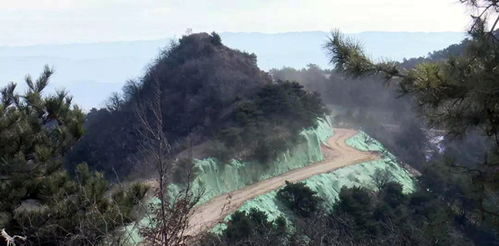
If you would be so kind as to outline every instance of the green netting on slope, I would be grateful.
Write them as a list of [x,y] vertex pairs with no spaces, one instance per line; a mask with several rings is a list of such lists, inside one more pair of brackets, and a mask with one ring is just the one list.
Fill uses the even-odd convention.
[[[255,208],[266,213],[269,221],[272,221],[276,219],[281,216],[287,220],[289,224],[294,217],[293,211],[291,211],[280,202],[276,199],[277,191],[271,191],[273,192],[266,193],[244,203],[237,211],[244,211],[248,212],[250,209]],[[216,234],[220,234],[226,229],[227,225],[222,223],[215,226],[211,231]],[[229,221],[231,214],[224,219],[227,223],[228,219]]]
[[140,233],[140,229],[148,226],[152,223],[149,217],[146,216],[143,218],[138,222],[131,223],[122,229],[122,236],[121,245],[126,246],[130,246],[139,245],[142,241],[143,243],[144,239],[141,235]]
[[[314,176],[305,180],[306,185],[318,193],[319,196],[325,200],[325,205],[327,209],[331,209],[338,197],[340,191],[343,186],[349,187],[358,186],[372,188],[374,184],[372,176],[376,170],[380,169],[385,170],[389,173],[393,180],[402,184],[406,193],[414,191],[415,188],[413,180],[409,172],[397,164],[394,156],[388,152],[379,142],[371,138],[363,132],[361,132],[347,140],[347,144],[360,150],[367,151],[377,151],[381,153],[383,157],[381,160],[372,161],[346,167],[337,170],[333,172]],[[277,192],[273,191],[246,202],[238,211],[248,211],[252,208],[256,208],[267,213],[269,220],[273,220],[279,216],[284,216],[288,221],[292,221],[294,215],[277,200],[276,196]],[[215,227],[212,231],[219,234],[226,226],[221,224]],[[227,221],[231,216],[228,216],[224,219]]]
[[232,160],[228,163],[220,163],[217,159],[211,158],[200,160],[195,160],[194,171],[195,177],[192,183],[193,190],[203,190],[204,193],[200,203],[201,204],[219,195],[233,191],[254,183],[279,175],[294,169],[303,167],[309,164],[323,160],[324,158],[319,146],[326,141],[332,134],[332,125],[328,116],[327,118],[318,120],[318,127],[302,131],[301,134],[305,140],[292,149],[285,152],[275,161],[269,164],[265,164],[254,162],[243,162],[236,160]]
[[391,162],[384,160],[378,160],[355,165],[343,168],[330,173],[313,176],[305,181],[308,187],[317,192],[319,196],[325,200],[325,205],[330,209],[337,199],[342,187],[351,187],[358,186],[371,188],[376,186],[372,177],[377,169],[385,169],[389,174],[393,180],[403,185],[404,192],[410,192],[414,190],[414,185],[411,176],[402,168],[397,165],[392,165]]
[[[251,184],[276,176],[294,169],[303,167],[316,162],[323,160],[324,158],[320,148],[333,133],[332,123],[330,117],[326,117],[322,119],[318,119],[318,124],[316,128],[304,130],[300,133],[305,140],[291,150],[289,150],[274,162],[266,165],[260,163],[232,160],[228,163],[220,163],[215,158],[210,158],[194,161],[194,178],[192,184],[193,191],[203,191],[203,195],[199,204],[205,203],[214,197],[239,189]],[[131,224],[124,229],[128,238],[128,245],[135,245],[142,241],[142,239],[138,231],[138,227],[149,225],[149,220],[146,215],[138,224]],[[178,185],[169,185],[170,197],[182,190],[182,187]],[[262,201],[259,206],[266,206],[265,211],[269,211],[273,204],[266,204]],[[159,202],[155,197],[147,202],[154,203]]]
[[386,150],[386,149],[381,143],[367,135],[365,132],[361,131],[350,139],[348,139],[346,143],[351,146],[360,150],[367,151],[375,151],[379,153],[382,157],[382,159],[374,162],[382,162],[387,165],[379,167],[388,171],[391,175],[394,180],[404,185],[404,192],[412,192],[415,188],[413,180],[411,174],[404,168],[399,165],[395,156]]

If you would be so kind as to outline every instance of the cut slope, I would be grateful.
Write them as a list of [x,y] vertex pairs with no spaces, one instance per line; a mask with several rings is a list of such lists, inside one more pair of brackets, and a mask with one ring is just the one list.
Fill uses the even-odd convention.
[[214,198],[208,202],[202,205],[195,210],[190,220],[190,225],[186,234],[193,236],[210,228],[221,222],[227,215],[235,211],[246,201],[277,189],[285,184],[285,181],[296,182],[304,180],[312,176],[329,172],[342,167],[359,163],[375,160],[381,157],[373,152],[364,152],[353,148],[346,144],[346,140],[354,136],[358,132],[350,129],[339,129],[334,129],[335,134],[327,140],[328,146],[322,146],[322,150],[325,156],[325,160],[302,168],[296,169],[278,176],[268,179],[246,187]]

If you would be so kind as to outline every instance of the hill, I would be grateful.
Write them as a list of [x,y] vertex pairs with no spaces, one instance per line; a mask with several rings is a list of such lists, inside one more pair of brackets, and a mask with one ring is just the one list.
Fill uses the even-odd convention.
[[450,57],[454,57],[459,56],[464,54],[466,46],[469,44],[469,40],[465,39],[459,43],[451,45],[443,49],[434,51],[430,53],[426,56],[416,57],[408,59],[404,59],[400,62],[400,66],[407,68],[412,68],[421,63],[426,62],[430,62],[446,60]]
[[299,132],[304,128],[315,126],[315,118],[323,115],[326,111],[317,95],[306,91],[298,83],[288,82],[274,82],[269,75],[258,68],[255,55],[231,49],[223,45],[218,34],[199,33],[183,37],[168,49],[163,51],[140,80],[128,82],[121,95],[115,97],[113,103],[107,108],[92,111],[88,114],[86,124],[86,134],[73,149],[68,158],[68,165],[83,162],[110,175],[117,173],[125,176],[133,171],[148,169],[141,164],[146,156],[141,154],[141,137],[138,131],[142,123],[138,118],[137,110],[144,110],[145,114],[151,114],[151,108],[141,109],[137,107],[137,103],[149,102],[159,95],[162,115],[165,120],[161,128],[166,132],[176,154],[188,147],[210,141],[209,148],[201,148],[196,152],[197,156],[212,155],[224,160],[233,158],[266,160],[271,159],[289,145],[299,140]]
[[[109,95],[123,86],[124,81],[138,77],[146,70],[147,66],[161,49],[168,43],[168,39],[160,40],[131,41],[85,44],[49,45],[42,45],[18,47],[0,47],[0,86],[10,81],[22,81],[26,74],[37,74],[42,66],[46,64],[54,67],[56,71],[53,77],[53,87],[60,88],[66,88],[74,94],[74,101],[89,111],[93,107],[100,107]],[[264,33],[220,33],[225,44],[229,47],[254,53],[258,56],[258,66],[267,71],[273,68],[289,67],[302,68],[309,64],[316,64],[322,67],[328,67],[328,60],[322,47],[326,40],[328,33],[324,32],[295,32],[270,34]],[[363,32],[349,35],[358,40],[362,40],[364,45],[371,53],[372,57],[385,57],[401,61],[404,58],[423,56],[432,51],[442,49],[452,44],[460,42],[464,37],[464,33],[417,33],[395,32]]]

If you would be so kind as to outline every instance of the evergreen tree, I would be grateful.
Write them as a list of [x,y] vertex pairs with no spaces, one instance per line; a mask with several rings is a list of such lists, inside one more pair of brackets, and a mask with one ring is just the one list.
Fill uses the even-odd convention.
[[64,91],[59,91],[53,95],[45,96],[43,92],[47,86],[53,71],[46,66],[40,77],[35,81],[30,77],[26,77],[27,91],[22,96],[15,92],[16,84],[12,83],[1,90],[0,121],[0,228],[5,228],[8,233],[26,236],[29,242],[39,245],[82,245],[95,244],[116,228],[131,220],[131,207],[145,194],[145,188],[138,185],[128,190],[120,190],[108,194],[109,186],[102,174],[93,172],[84,164],[78,165],[74,177],[70,176],[63,166],[64,155],[83,134],[84,113],[76,106],[72,104],[72,98]]
[[299,215],[304,217],[308,217],[319,211],[320,205],[322,201],[317,195],[315,191],[312,190],[302,182],[296,183],[291,183],[286,180],[286,186],[277,192],[277,199],[278,199],[294,212]]
[[[497,157],[499,152],[499,40],[497,28],[499,21],[499,2],[495,0],[462,0],[461,2],[470,5],[479,14],[471,16],[474,22],[468,32],[471,38],[462,44],[466,46],[464,51],[457,55],[451,55],[444,60],[432,62],[424,62],[408,69],[401,67],[395,62],[386,62],[376,63],[366,55],[359,44],[352,40],[345,38],[340,32],[333,32],[326,46],[331,53],[331,62],[336,65],[336,69],[354,76],[383,76],[389,84],[397,84],[402,94],[414,97],[422,114],[432,127],[446,130],[450,135],[463,136],[472,130],[479,130],[496,142],[491,151],[485,157],[482,163],[470,163],[465,166],[460,166],[450,163],[455,171],[463,172],[467,174],[471,180],[470,185],[475,186],[474,194],[468,194],[470,199],[474,201],[473,205],[480,213],[482,218],[499,228],[499,212],[496,202],[499,196],[498,182],[499,178],[499,162]],[[468,216],[468,220],[475,221],[472,217]],[[495,17],[489,22],[491,16]]]
[[331,62],[336,65],[336,69],[355,76],[382,75],[388,80],[394,80],[400,87],[401,93],[414,95],[425,116],[433,126],[444,128],[454,135],[464,135],[468,129],[475,127],[482,129],[488,135],[494,137],[499,145],[499,139],[497,135],[499,130],[499,111],[496,107],[499,97],[497,93],[499,82],[499,46],[498,31],[494,32],[498,19],[493,24],[492,29],[488,31],[487,19],[484,17],[487,11],[495,10],[495,15],[499,14],[499,3],[494,0],[486,1],[461,1],[473,4],[488,4],[481,15],[474,17],[474,23],[469,31],[470,39],[466,44],[464,54],[457,56],[450,56],[440,62],[424,62],[409,70],[398,67],[396,62],[388,62],[376,63],[367,57],[359,44],[346,38],[340,32],[333,32],[329,41],[326,45],[331,55]]

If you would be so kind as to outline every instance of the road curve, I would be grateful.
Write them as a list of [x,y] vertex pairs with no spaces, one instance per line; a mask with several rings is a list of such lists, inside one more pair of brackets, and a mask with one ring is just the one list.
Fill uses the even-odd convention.
[[325,157],[323,161],[312,164],[302,168],[295,169],[275,177],[270,178],[229,193],[218,196],[203,204],[196,208],[190,218],[186,235],[191,236],[196,236],[223,221],[226,216],[234,212],[247,201],[252,199],[260,195],[270,192],[279,188],[285,184],[285,181],[296,182],[301,181],[316,175],[330,172],[339,168],[351,165],[379,159],[381,157],[373,152],[366,152],[355,149],[346,144],[346,140],[355,135],[357,131],[350,129],[334,128],[334,135],[327,140],[327,146],[323,145],[321,149]]

